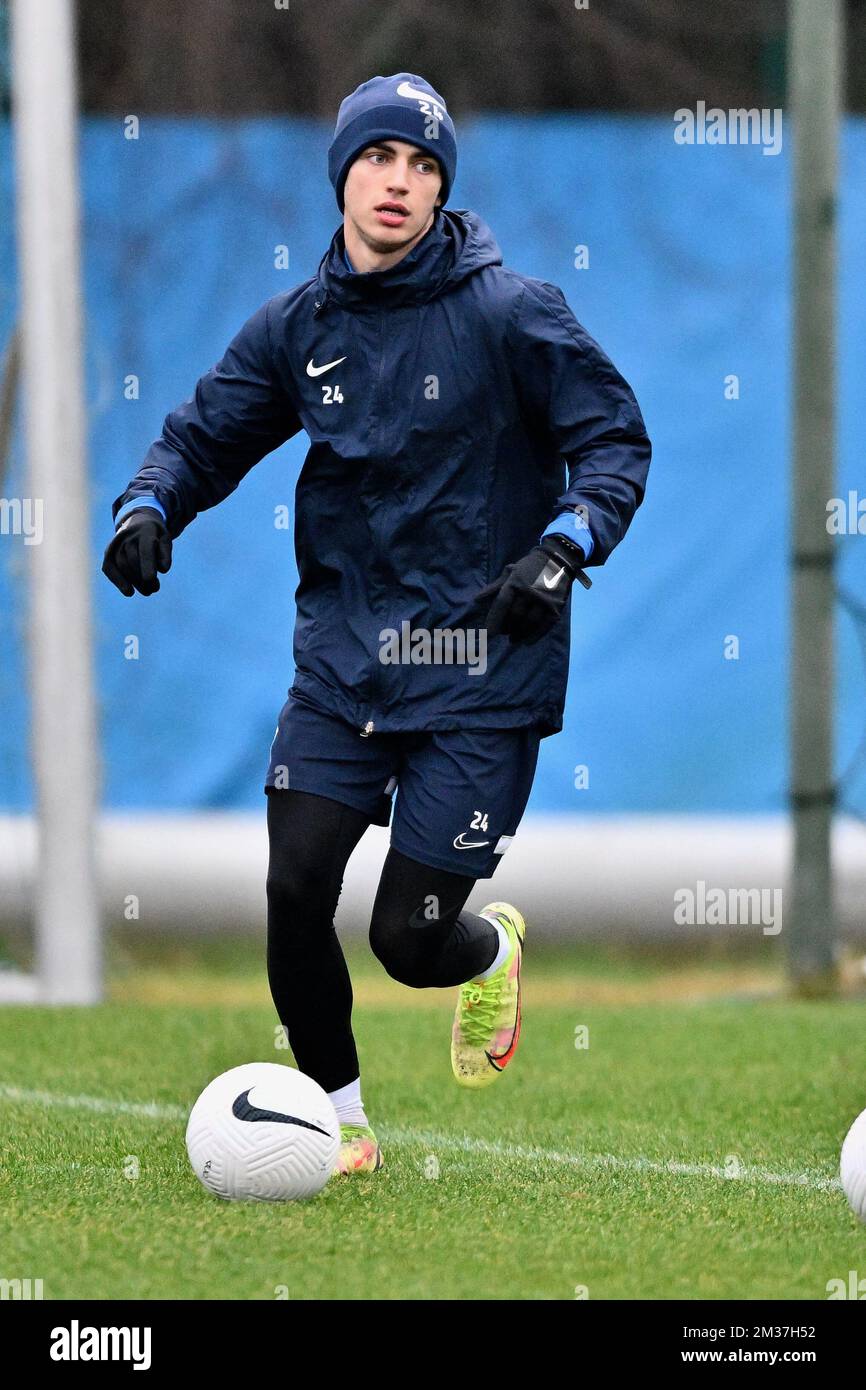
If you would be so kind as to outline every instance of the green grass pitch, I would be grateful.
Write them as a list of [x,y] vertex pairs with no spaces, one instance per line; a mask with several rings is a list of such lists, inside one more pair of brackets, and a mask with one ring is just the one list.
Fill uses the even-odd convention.
[[463,1092],[450,1077],[450,1022],[456,991],[411,991],[389,980],[364,950],[348,953],[356,987],[355,1023],[367,1110],[383,1145],[386,1169],[372,1178],[334,1180],[309,1204],[224,1203],[203,1191],[188,1165],[183,1136],[188,1108],[210,1078],[244,1060],[292,1061],[274,1046],[275,1024],[259,945],[113,951],[111,1002],[93,1009],[0,1008],[0,1278],[42,1278],[45,1298],[210,1299],[826,1299],[828,1281],[866,1273],[866,1230],[851,1214],[837,1183],[840,1140],[866,1100],[862,1005],[856,1001],[796,1003],[778,993],[775,966],[671,965],[606,956],[588,949],[526,955],[524,1031],[515,1064],[486,1092]]

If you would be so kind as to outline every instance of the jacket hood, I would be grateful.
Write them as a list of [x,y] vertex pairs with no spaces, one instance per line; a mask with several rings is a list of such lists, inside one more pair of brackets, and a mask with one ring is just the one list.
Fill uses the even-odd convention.
[[489,227],[475,212],[438,207],[431,228],[402,260],[388,269],[366,273],[349,271],[344,260],[345,241],[342,224],[335,233],[317,271],[315,317],[325,311],[330,302],[350,311],[426,302],[442,294],[482,267],[502,264],[502,253]]

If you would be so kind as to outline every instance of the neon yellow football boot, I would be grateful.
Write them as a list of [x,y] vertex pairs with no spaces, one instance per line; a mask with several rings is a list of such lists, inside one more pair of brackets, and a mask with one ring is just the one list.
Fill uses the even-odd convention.
[[481,1088],[492,1083],[512,1060],[516,1051],[521,1031],[521,967],[526,927],[523,917],[511,904],[496,901],[484,908],[479,915],[502,924],[512,942],[512,949],[499,969],[485,981],[471,980],[462,985],[453,1023],[451,1049],[452,1071],[458,1084],[470,1088]]
[[357,1124],[341,1124],[341,1143],[333,1175],[344,1175],[365,1174],[380,1171],[384,1166],[381,1148],[371,1127]]

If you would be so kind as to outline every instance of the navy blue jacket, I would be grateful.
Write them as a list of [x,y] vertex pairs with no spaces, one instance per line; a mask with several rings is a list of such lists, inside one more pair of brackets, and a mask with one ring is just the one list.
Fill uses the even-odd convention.
[[475,594],[535,546],[558,515],[579,506],[591,532],[590,566],[602,565],[624,535],[643,497],[651,449],[635,395],[601,349],[574,318],[559,287],[506,269],[491,231],[476,213],[438,209],[431,229],[395,267],[362,275],[349,270],[340,226],[314,277],[266,302],[243,326],[219,362],[198,381],[193,397],[171,412],[130,485],[113,504],[114,517],[151,498],[176,538],[197,515],[229,495],[255,463],[303,428],[311,441],[296,489],[295,542],[299,578],[294,636],[295,696],[368,732],[540,726],[543,737],[561,730],[569,662],[570,603],[551,632],[532,646],[513,646],[506,636],[490,638],[483,675],[466,664],[383,664],[380,655],[384,630],[444,629],[458,624]]

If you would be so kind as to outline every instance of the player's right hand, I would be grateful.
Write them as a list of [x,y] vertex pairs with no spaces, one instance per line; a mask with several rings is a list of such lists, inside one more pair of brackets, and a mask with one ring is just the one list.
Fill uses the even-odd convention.
[[166,573],[171,565],[172,540],[163,519],[155,509],[144,507],[127,514],[105,551],[102,572],[126,596],[132,596],[135,591],[146,596],[157,592],[160,587],[157,572]]

